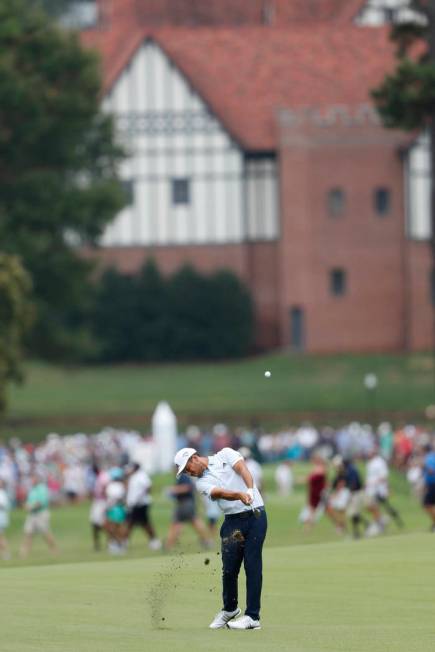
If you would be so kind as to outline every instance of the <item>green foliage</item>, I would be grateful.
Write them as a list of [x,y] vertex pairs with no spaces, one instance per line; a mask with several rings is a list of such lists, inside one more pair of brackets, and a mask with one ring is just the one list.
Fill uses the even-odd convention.
[[423,129],[433,117],[435,112],[435,59],[430,53],[434,51],[433,43],[434,35],[433,16],[425,11],[424,3],[416,3],[415,7],[426,16],[420,21],[413,21],[392,26],[391,39],[396,45],[397,66],[393,73],[387,75],[383,81],[372,93],[376,105],[385,126],[389,128],[399,128],[407,130]]
[[73,330],[69,324],[80,322],[78,315],[85,311],[89,290],[87,286],[90,265],[79,258],[70,243],[94,243],[123,204],[123,194],[115,172],[123,154],[114,143],[113,128],[110,118],[100,112],[100,80],[99,63],[95,55],[81,48],[76,36],[57,29],[42,12],[30,9],[23,0],[0,0],[0,146],[2,153],[0,172],[0,239],[9,253],[20,255],[32,278],[37,314],[35,325],[30,342],[33,353],[52,357],[63,356],[70,352],[72,343],[83,340],[82,325]]
[[220,272],[208,277],[201,275],[190,266],[185,266],[168,279],[164,279],[154,263],[149,261],[137,276],[125,276],[114,270],[107,271],[101,279],[94,318],[94,334],[101,342],[100,358],[105,361],[142,361],[165,360],[215,359],[241,356],[247,353],[252,345],[253,331],[253,311],[250,295],[238,279],[230,272]]
[[386,77],[381,87],[373,92],[373,96],[377,104],[378,110],[386,127],[399,127],[407,130],[411,130],[423,127],[430,116],[435,115],[435,66],[427,62],[417,62],[405,57],[400,61],[394,74]]
[[20,367],[23,339],[26,332],[30,325],[32,317],[32,307],[29,299],[31,284],[29,277],[16,256],[10,256],[0,253],[0,415],[5,411],[6,403],[5,391],[7,383],[12,380],[16,381],[21,379]]

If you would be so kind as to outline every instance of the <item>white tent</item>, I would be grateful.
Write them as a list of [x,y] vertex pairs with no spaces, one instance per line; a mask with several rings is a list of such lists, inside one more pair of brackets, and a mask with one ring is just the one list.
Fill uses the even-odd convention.
[[174,466],[174,458],[176,451],[177,429],[177,423],[175,415],[170,406],[167,402],[160,402],[157,406],[152,418],[152,427],[153,439],[155,447],[155,471],[162,472],[173,470]]

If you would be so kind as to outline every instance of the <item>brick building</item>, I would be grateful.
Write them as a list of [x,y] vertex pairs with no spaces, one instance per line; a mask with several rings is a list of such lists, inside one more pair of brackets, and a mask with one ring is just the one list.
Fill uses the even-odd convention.
[[424,137],[383,130],[369,102],[369,92],[395,64],[387,27],[380,18],[380,7],[353,0],[110,0],[100,1],[97,24],[83,32],[83,43],[101,52],[105,84],[103,107],[115,115],[118,135],[130,154],[120,171],[131,200],[106,231],[97,250],[90,253],[106,264],[134,273],[150,255],[168,273],[188,261],[204,272],[227,266],[250,286],[257,310],[259,348],[282,346],[315,352],[422,349],[431,346],[431,308],[430,293],[428,145]]

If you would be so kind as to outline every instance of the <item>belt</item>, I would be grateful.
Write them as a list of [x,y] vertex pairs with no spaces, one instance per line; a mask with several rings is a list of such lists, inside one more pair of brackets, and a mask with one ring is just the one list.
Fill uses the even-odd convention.
[[243,511],[238,513],[225,515],[225,519],[234,519],[236,518],[241,519],[245,519],[250,518],[254,516],[260,512],[264,512],[265,510],[264,506],[262,506],[249,510],[245,510]]

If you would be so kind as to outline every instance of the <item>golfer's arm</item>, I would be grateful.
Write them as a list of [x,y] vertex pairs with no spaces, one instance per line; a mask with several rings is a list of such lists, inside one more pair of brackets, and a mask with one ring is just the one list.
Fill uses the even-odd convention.
[[240,500],[241,496],[241,493],[227,490],[218,487],[214,487],[210,492],[210,496],[213,500],[222,499],[230,501]]
[[236,473],[241,476],[246,485],[247,489],[252,489],[254,485],[252,476],[243,460],[241,460],[234,464],[233,468]]

